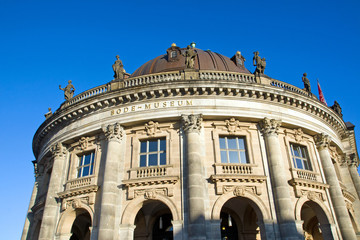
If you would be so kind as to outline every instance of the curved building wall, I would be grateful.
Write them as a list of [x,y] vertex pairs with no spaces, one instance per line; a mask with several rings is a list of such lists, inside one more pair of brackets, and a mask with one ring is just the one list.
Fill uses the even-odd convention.
[[199,70],[166,72],[130,78],[120,81],[116,80],[78,95],[66,102],[48,119],[41,125],[34,137],[33,147],[36,158],[36,180],[37,190],[30,205],[29,216],[25,225],[23,239],[114,239],[221,239],[226,236],[230,239],[299,239],[309,236],[326,239],[356,239],[356,234],[359,230],[359,176],[355,170],[358,161],[354,133],[336,112],[320,103],[313,95],[295,87],[274,79],[243,73]]

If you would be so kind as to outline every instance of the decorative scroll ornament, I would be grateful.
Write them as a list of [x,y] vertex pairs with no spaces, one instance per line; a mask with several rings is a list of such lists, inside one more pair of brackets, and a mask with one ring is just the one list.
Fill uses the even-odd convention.
[[266,135],[277,134],[280,126],[281,126],[281,122],[282,121],[273,119],[265,118],[259,122],[260,128],[261,126],[261,131]]
[[245,194],[246,188],[243,186],[238,186],[234,188],[233,194],[236,196],[244,196]]
[[154,189],[147,191],[145,191],[144,196],[145,199],[156,199],[156,193]]
[[116,124],[111,124],[107,126],[103,126],[102,129],[104,133],[108,140],[109,141],[121,141],[124,134],[124,132],[123,127],[118,123],[114,123]]
[[57,143],[53,145],[50,150],[54,157],[64,157],[66,153],[66,149],[61,143]]
[[183,128],[185,132],[197,132],[199,133],[201,128],[202,118],[202,114],[194,115],[190,114],[192,115],[182,115],[182,118]]
[[303,139],[303,132],[301,128],[297,129],[294,131],[295,140],[298,142],[301,142]]
[[89,137],[81,137],[79,140],[79,145],[81,150],[86,150],[88,148],[89,142]]
[[158,122],[149,121],[149,122],[145,124],[145,129],[148,135],[151,136],[153,135],[159,130],[158,125],[159,125]]
[[234,118],[230,118],[229,120],[225,120],[225,122],[227,129],[230,134],[234,134],[238,129],[239,126],[240,128],[240,122]]
[[319,151],[329,147],[330,142],[330,138],[329,136],[324,134],[325,133],[322,133],[315,135],[314,138],[316,146],[317,147]]

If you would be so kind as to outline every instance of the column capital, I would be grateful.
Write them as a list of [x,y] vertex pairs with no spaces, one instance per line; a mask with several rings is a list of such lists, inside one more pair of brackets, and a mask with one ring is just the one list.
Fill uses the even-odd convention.
[[280,120],[270,119],[266,117],[259,122],[259,123],[262,133],[266,135],[278,134],[279,127],[280,127],[282,122]]
[[192,115],[181,115],[183,128],[185,132],[195,132],[199,133],[201,129],[202,118],[202,114],[198,114],[196,115],[190,114]]
[[330,147],[329,146],[331,140],[329,136],[324,134],[325,133],[320,133],[316,135],[315,134],[314,138],[316,146],[317,147],[319,151]]
[[106,126],[102,126],[102,129],[108,141],[115,141],[120,142],[125,134],[123,127],[118,123],[114,123],[116,124],[110,124]]
[[359,166],[359,162],[358,158],[357,158],[355,153],[351,153],[353,154],[347,154],[346,156],[346,160],[349,167],[357,167]]
[[66,149],[63,145],[62,143],[58,142],[51,146],[50,151],[52,154],[54,158],[59,158],[64,157],[66,153]]

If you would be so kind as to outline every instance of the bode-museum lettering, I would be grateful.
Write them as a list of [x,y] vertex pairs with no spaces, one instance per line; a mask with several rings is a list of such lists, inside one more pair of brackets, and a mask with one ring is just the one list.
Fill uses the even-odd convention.
[[111,115],[121,114],[129,112],[139,111],[144,110],[148,110],[161,108],[176,107],[189,106],[193,105],[192,100],[175,100],[173,101],[168,101],[149,103],[141,104],[125,107],[120,108],[112,110],[111,111]]

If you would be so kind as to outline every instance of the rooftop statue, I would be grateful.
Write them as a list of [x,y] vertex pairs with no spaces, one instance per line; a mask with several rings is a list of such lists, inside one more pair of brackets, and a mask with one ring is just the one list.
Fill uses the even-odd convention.
[[187,50],[182,55],[186,58],[185,61],[186,68],[190,69],[194,69],[195,65],[195,58],[197,54],[197,53],[194,49],[189,46],[191,45],[187,46]]
[[61,88],[61,85],[59,85],[59,89],[64,91],[64,94],[65,100],[70,100],[73,96],[75,89],[73,85],[72,86],[72,81],[70,80],[69,79],[68,84],[65,88]]
[[117,79],[124,79],[124,76],[125,70],[124,70],[122,61],[119,59],[119,55],[116,56],[117,59],[112,66],[114,73],[114,78]]
[[52,112],[51,108],[48,108],[48,112],[45,114],[44,115],[46,119],[47,119],[52,116]]
[[303,73],[302,82],[303,80],[304,86],[304,90],[310,93],[311,93],[311,88],[309,79],[307,77],[307,73]]
[[334,101],[333,107],[332,105],[331,108],[341,117],[343,116],[342,111],[342,109],[337,101]]
[[262,73],[263,75],[264,73],[264,72],[266,65],[266,60],[265,58],[261,58],[258,51],[256,51],[255,53],[254,51],[253,64],[255,66],[256,66],[255,72],[254,73],[255,75],[260,77]]
[[236,54],[236,61],[237,65],[239,65],[243,66],[245,61],[247,60],[242,56],[240,51],[237,51]]

